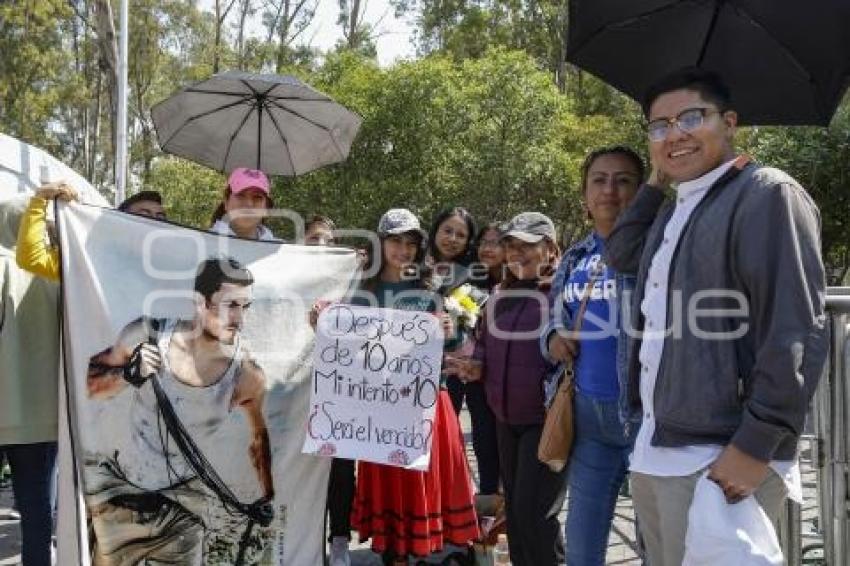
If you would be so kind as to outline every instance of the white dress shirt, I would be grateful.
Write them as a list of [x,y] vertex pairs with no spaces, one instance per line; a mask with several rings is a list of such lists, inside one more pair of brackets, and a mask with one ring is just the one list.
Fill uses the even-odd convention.
[[[654,406],[654,392],[665,341],[667,318],[668,279],[672,258],[691,213],[706,195],[709,189],[733,164],[732,160],[696,179],[681,183],[676,188],[676,201],[674,211],[665,228],[663,240],[653,257],[648,272],[644,298],[641,304],[641,311],[645,318],[644,333],[639,355],[641,367],[640,384],[640,395],[644,414],[630,462],[631,471],[657,476],[687,476],[707,467],[718,458],[724,447],[720,445],[693,445],[681,447],[669,447],[651,446],[651,440],[655,431]],[[769,466],[784,480],[789,492],[789,497],[796,501],[802,501],[802,488],[798,462],[794,461],[772,461]]]

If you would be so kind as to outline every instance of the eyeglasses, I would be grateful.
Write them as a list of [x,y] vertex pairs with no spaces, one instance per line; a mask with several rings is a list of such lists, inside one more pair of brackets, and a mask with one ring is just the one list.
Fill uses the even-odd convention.
[[649,122],[646,127],[649,139],[654,142],[659,142],[665,140],[670,128],[674,125],[681,131],[685,133],[689,133],[701,127],[704,123],[707,116],[714,113],[721,114],[720,110],[699,107],[701,108],[696,108],[686,109],[673,118],[660,118]]
[[482,239],[479,243],[479,247],[491,247],[495,248],[501,246],[501,240],[497,239]]

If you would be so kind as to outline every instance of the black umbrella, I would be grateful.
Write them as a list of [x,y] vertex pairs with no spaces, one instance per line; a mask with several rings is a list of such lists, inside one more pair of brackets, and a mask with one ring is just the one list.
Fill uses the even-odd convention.
[[743,124],[828,125],[850,80],[850,0],[570,0],[567,59],[637,100],[641,100],[649,86],[661,78],[683,67],[700,67],[720,74],[730,87],[735,107]]
[[225,72],[186,88],[153,107],[152,114],[161,149],[221,171],[230,171],[237,167],[259,168],[270,174],[293,176],[305,173],[325,165],[345,160],[361,123],[360,117],[308,85],[291,76],[252,74],[240,72]]

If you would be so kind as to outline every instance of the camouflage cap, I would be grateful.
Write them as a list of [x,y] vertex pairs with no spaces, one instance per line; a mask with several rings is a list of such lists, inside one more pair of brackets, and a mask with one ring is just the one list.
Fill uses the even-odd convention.
[[418,218],[408,209],[400,208],[388,210],[380,219],[377,230],[379,236],[395,235],[410,232],[415,232],[423,238],[427,235],[422,229]]
[[513,237],[528,243],[535,243],[540,242],[543,238],[547,238],[553,242],[557,242],[556,231],[553,222],[548,216],[538,212],[524,212],[515,216],[507,225],[502,235],[503,238]]

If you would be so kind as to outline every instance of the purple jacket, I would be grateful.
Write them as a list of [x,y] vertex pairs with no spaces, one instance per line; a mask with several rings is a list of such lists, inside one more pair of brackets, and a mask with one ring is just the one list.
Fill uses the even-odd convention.
[[[499,421],[514,425],[543,424],[545,413],[542,382],[549,368],[541,353],[539,345],[539,334],[548,317],[547,292],[541,288],[539,300],[532,297],[506,297],[504,291],[499,291],[489,299],[494,302],[504,300],[505,309],[497,305],[488,305],[486,316],[482,320],[482,326],[473,357],[483,363],[482,377],[488,403]],[[494,335],[493,329],[500,331]],[[511,339],[501,334],[509,334]],[[495,312],[495,317],[488,317]]]

